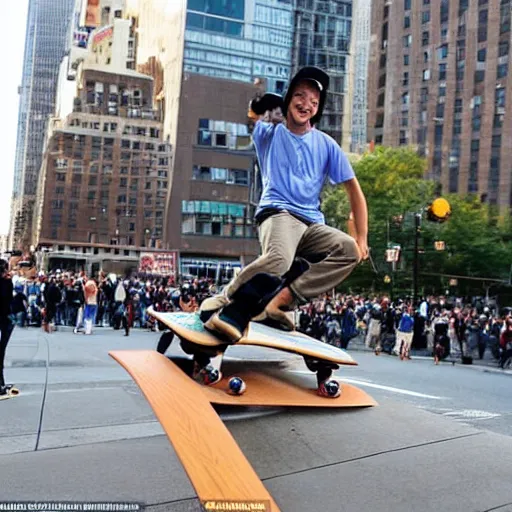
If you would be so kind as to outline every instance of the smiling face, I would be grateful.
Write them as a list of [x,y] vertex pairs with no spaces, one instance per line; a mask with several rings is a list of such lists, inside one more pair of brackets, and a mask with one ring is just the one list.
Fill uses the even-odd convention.
[[287,112],[287,121],[289,127],[294,125],[298,128],[306,128],[310,126],[310,121],[318,112],[320,100],[320,92],[311,81],[306,80],[301,82],[295,87]]

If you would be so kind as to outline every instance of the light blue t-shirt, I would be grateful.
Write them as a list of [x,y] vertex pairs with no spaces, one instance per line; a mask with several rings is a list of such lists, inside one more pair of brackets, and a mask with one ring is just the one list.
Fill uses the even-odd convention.
[[324,216],[320,210],[320,193],[328,178],[332,185],[342,183],[356,177],[346,156],[337,143],[328,135],[314,128],[302,136],[291,133],[283,124],[276,124],[257,121],[252,136],[260,166],[263,189],[256,215],[265,208],[277,208],[295,213],[315,223],[325,223]]

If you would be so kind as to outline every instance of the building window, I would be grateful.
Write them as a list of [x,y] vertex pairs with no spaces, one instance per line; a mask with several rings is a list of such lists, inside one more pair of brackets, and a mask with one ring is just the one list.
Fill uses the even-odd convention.
[[403,73],[402,86],[407,87],[409,83],[409,73],[407,72],[405,72]]
[[[430,69],[427,69],[423,70],[423,81],[427,81],[430,80]],[[441,76],[439,79],[441,80]]]
[[480,62],[485,62],[486,60],[486,48],[484,48],[477,51],[477,61]]
[[423,31],[422,34],[422,46],[427,46],[429,43],[429,32],[427,31]]
[[479,83],[484,81],[485,77],[485,71],[483,70],[477,70],[475,73],[474,79],[475,83]]
[[487,39],[487,24],[483,25],[485,26],[479,26],[478,29],[478,37],[477,39],[479,43],[481,42],[485,42]]
[[410,16],[405,16],[404,19],[404,23],[403,28],[406,29],[410,28]]
[[438,48],[438,60],[441,60],[447,58],[448,54],[448,46],[449,45],[445,44]]
[[497,79],[502,78],[506,76],[508,71],[508,63],[503,63],[505,64],[499,64],[497,67]]
[[408,54],[403,56],[403,64],[404,66],[408,66],[409,64],[409,56]]
[[411,9],[411,0],[404,0],[404,10],[407,11]]
[[412,42],[412,35],[407,35],[403,37],[403,46],[406,48],[411,46]]
[[447,66],[446,63],[442,63],[440,64],[439,65],[439,75],[438,79],[441,80],[446,80],[446,70]]
[[430,22],[430,11],[423,11],[422,14],[421,18],[422,24],[425,24]]
[[252,227],[252,221],[246,204],[239,204],[203,201],[182,201],[182,223],[181,230],[183,234],[190,234],[212,236],[237,237],[252,238],[254,235]]
[[447,0],[441,0],[440,13],[440,21],[441,23],[445,23],[448,21],[449,17],[449,1]]
[[510,11],[510,3],[508,2],[504,3],[502,0],[502,4],[500,8],[500,34],[502,34],[510,31],[510,18],[511,20]]

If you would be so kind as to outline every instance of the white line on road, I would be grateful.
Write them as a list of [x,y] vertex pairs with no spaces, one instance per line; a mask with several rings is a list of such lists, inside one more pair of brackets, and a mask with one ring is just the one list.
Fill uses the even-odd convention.
[[389,391],[394,393],[417,397],[430,399],[437,400],[444,400],[448,397],[443,397],[425,394],[417,392],[399,388],[392,387],[355,379],[341,378],[342,381],[363,386]]
[[[383,385],[377,384],[370,381],[347,378],[338,378],[343,382],[360,385],[392,392],[394,393],[417,397],[430,399],[437,400],[444,400],[448,397],[443,397],[425,394],[409,390]],[[307,371],[302,371],[296,370],[292,372],[294,373],[307,374],[311,375],[311,372]]]

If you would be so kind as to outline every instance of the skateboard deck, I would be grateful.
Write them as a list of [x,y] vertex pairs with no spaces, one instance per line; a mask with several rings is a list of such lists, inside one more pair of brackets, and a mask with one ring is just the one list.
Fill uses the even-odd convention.
[[20,395],[20,391],[16,388],[15,387],[11,387],[8,391],[6,395],[0,395],[0,401],[2,400],[6,400]]
[[[320,341],[296,331],[290,332],[277,329],[252,321],[242,337],[235,345],[243,345],[258,346],[275,349],[329,362],[342,365],[357,365],[357,363],[346,351]],[[147,312],[165,325],[179,337],[191,342],[208,347],[224,347],[227,345],[214,335],[206,330],[198,314],[178,312],[174,313],[162,313],[156,312],[150,308]]]
[[279,508],[249,463],[226,427],[211,405],[202,386],[193,381],[177,366],[165,356],[154,351],[113,351],[108,354],[124,367],[138,385],[148,401],[167,435],[195,490],[204,510],[256,510],[264,512],[279,512]]

